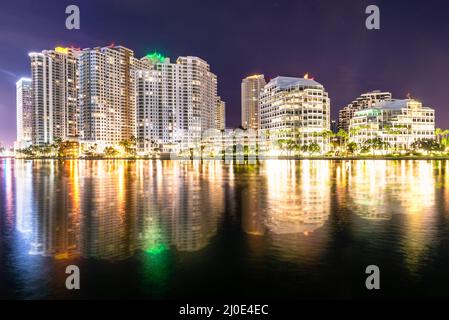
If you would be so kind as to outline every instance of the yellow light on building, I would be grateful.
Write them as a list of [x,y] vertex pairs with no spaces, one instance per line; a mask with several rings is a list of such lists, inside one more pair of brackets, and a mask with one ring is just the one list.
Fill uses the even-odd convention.
[[246,77],[249,79],[255,79],[263,77],[263,75],[261,74],[255,74],[250,76]]
[[68,54],[69,50],[69,48],[59,46],[55,48],[55,52],[61,53],[64,54]]

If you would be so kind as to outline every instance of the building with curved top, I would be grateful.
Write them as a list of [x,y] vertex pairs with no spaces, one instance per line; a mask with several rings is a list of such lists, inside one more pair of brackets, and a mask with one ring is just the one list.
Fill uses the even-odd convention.
[[327,140],[319,134],[330,129],[330,99],[323,85],[305,75],[305,78],[287,77],[280,76],[271,80],[264,88],[261,94],[261,127],[263,134],[269,135],[271,140],[290,139],[294,139],[298,145],[307,145],[312,143],[316,143],[320,145],[322,151],[327,150]]

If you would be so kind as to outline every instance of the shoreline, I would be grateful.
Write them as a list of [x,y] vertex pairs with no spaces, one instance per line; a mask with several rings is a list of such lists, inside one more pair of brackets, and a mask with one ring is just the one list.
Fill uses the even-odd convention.
[[[371,156],[331,157],[326,156],[306,157],[267,157],[252,159],[256,161],[275,160],[285,161],[286,160],[293,160],[297,161],[306,160],[315,160],[338,161],[349,160],[351,161],[360,160],[423,160],[427,161],[432,160],[449,160],[449,156],[396,156],[398,157],[390,156]],[[185,159],[181,158],[177,159],[170,159],[170,157],[150,158],[113,158],[103,157],[81,158],[74,158],[66,157],[68,158],[48,157],[13,157],[10,156],[6,157],[0,157],[0,159],[34,160],[59,160],[63,161],[68,160],[90,161],[107,160],[145,161],[158,160],[168,161],[166,160],[175,161],[187,161],[185,160],[195,161],[199,160],[204,161],[226,161],[222,159],[207,158],[203,159]],[[229,159],[233,161],[242,161],[242,159]],[[243,161],[249,161],[246,157]]]

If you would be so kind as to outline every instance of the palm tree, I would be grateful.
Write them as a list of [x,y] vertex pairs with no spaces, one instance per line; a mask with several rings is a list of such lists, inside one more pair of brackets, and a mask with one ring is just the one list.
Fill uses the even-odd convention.
[[385,150],[389,148],[391,143],[383,141],[380,137],[375,137],[377,138],[369,139],[365,142],[365,148],[372,151],[374,155],[374,151],[376,150]]
[[441,139],[441,138],[443,131],[441,128],[436,128],[435,130],[435,134],[437,142],[440,143]]
[[136,150],[137,140],[133,134],[129,139],[123,140],[119,142],[119,146],[121,146],[124,150],[127,155],[134,156],[136,155]]
[[423,139],[419,140],[414,141],[411,146],[414,150],[423,150],[431,152],[436,151],[442,151],[442,145],[433,139]]
[[340,146],[343,146],[343,148],[345,151],[346,153],[347,148],[347,144],[349,137],[348,132],[343,129],[341,129],[337,132],[336,136],[338,137]]
[[315,142],[313,143],[312,143],[308,146],[308,150],[312,155],[316,153],[319,153],[321,150],[320,146]]
[[110,146],[109,146],[104,149],[104,155],[107,157],[113,157],[117,156],[118,152],[116,149]]
[[358,146],[356,142],[349,142],[347,146],[347,150],[350,154],[354,154],[355,152],[358,148]]
[[442,133],[443,138],[441,142],[441,143],[444,147],[445,151],[449,145],[449,130],[444,130]]
[[317,133],[316,137],[321,137],[323,141],[323,144],[327,144],[328,143],[330,138],[333,136],[333,132],[330,130],[324,130],[322,131]]
[[300,146],[300,150],[303,152],[308,152],[309,150],[309,146],[306,144]]
[[278,141],[277,139],[277,144],[279,148],[281,151],[285,151],[287,150],[288,140],[286,139],[279,139]]
[[[401,129],[405,126],[400,125],[393,127],[389,125],[388,126],[384,126],[384,131],[389,135],[398,136],[403,134],[403,130]],[[397,143],[395,143],[395,148],[397,151]],[[396,142],[397,140],[395,136]]]
[[286,142],[286,150],[288,151],[288,155],[291,156],[291,151],[293,151],[297,149],[297,142],[293,139],[288,139]]

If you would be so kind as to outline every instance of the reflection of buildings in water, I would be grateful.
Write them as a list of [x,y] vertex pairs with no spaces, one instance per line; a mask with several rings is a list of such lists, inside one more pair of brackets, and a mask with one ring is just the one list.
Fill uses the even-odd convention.
[[154,230],[149,233],[144,231],[142,233],[147,251],[154,247],[156,251],[172,245],[176,246],[179,251],[196,251],[206,246],[212,236],[216,233],[218,213],[223,211],[224,199],[221,177],[221,163],[217,161],[202,162],[198,161],[171,161],[164,162],[158,161],[142,168],[145,178],[141,181],[144,185],[138,190],[143,190],[144,200],[138,201],[139,211],[142,215],[138,214],[144,223],[143,230]]
[[266,188],[264,178],[260,175],[259,166],[255,167],[247,167],[249,172],[246,173],[241,180],[244,185],[243,188],[241,201],[242,209],[242,227],[245,233],[259,236],[265,234],[265,229],[266,229],[264,221],[265,217],[264,199],[266,196]]
[[355,213],[366,219],[379,220],[387,220],[391,219],[392,213],[398,213],[410,215],[415,214],[420,214],[425,211],[433,209],[435,201],[435,189],[432,165],[425,161],[405,161],[395,162],[383,160],[369,160],[365,161],[354,161],[351,172],[348,177],[348,191],[349,203]]
[[348,178],[348,203],[354,213],[364,218],[376,220],[391,219],[393,214],[401,215],[398,220],[403,231],[399,243],[404,253],[407,265],[411,271],[416,271],[435,235],[434,224],[437,211],[435,207],[435,180],[432,162],[424,161],[359,161],[352,166],[352,170]]
[[141,248],[153,254],[174,245],[181,251],[194,251],[205,247],[212,236],[216,233],[218,214],[223,211],[224,204],[220,162],[211,161],[202,163],[159,161],[144,162],[112,161],[35,161],[18,166],[16,174],[17,198],[16,213],[17,227],[29,240],[30,254],[38,254],[62,259],[79,256],[115,260],[125,259]]
[[351,162],[343,160],[341,161],[332,161],[333,167],[333,172],[335,180],[335,197],[337,205],[341,207],[345,204],[347,191],[347,185],[348,173],[351,166]]
[[449,160],[445,160],[447,161],[443,161],[439,162],[441,167],[440,171],[442,176],[442,180],[441,185],[445,187],[443,189],[444,193],[443,197],[444,205],[444,211],[445,213],[449,213]]
[[32,178],[32,161],[16,160],[15,163],[15,187],[16,197],[15,195],[16,203],[16,229],[25,236],[29,236],[32,232],[33,220],[33,199],[30,195],[32,194],[32,185],[33,187]]
[[406,264],[411,272],[417,272],[429,249],[432,245],[436,236],[436,231],[435,226],[438,215],[438,211],[435,205],[435,181],[433,161],[401,161],[401,175],[397,174],[399,187],[397,193],[398,206],[401,208],[401,213],[405,213],[404,222],[404,233],[401,239],[402,247],[406,254],[405,258]]
[[51,161],[35,161],[31,162],[17,161],[16,182],[17,187],[16,194],[17,203],[16,208],[17,228],[30,242],[29,254],[39,254],[47,256],[52,256],[58,259],[65,258],[78,254],[78,249],[76,245],[79,232],[78,209],[75,201],[76,197],[72,196],[67,197],[73,190],[73,183],[63,174],[64,168],[68,163],[62,163]]
[[346,195],[348,198],[348,205],[356,214],[365,219],[372,220],[387,220],[391,219],[391,209],[387,205],[387,199],[388,195],[386,191],[388,178],[387,171],[388,167],[386,161],[380,160],[369,160],[365,161],[356,161],[348,162],[349,168],[343,168],[342,171],[348,169],[350,173],[347,175],[348,183],[348,191]]
[[268,229],[272,232],[277,234],[300,233],[308,234],[323,226],[330,213],[330,195],[329,172],[329,162],[325,161],[310,161],[306,160],[298,162],[292,161],[279,162],[270,160],[266,161],[267,195],[265,207],[266,213],[266,224]]
[[136,170],[137,180],[136,191],[138,189],[136,205],[136,229],[137,241],[142,249],[151,254],[156,254],[161,252],[167,250],[170,244],[170,240],[169,236],[171,232],[171,217],[164,215],[161,208],[156,200],[159,195],[159,191],[156,186],[163,181],[163,176],[159,174],[162,169],[161,162],[150,161],[146,164],[139,162],[136,165]]
[[[4,213],[5,222],[9,225],[12,225],[14,222],[14,206],[13,202],[14,198],[13,196],[14,192],[13,177],[13,172],[15,172],[15,165],[13,159],[0,159],[0,178],[2,178],[0,181],[0,196],[2,200],[4,200],[1,207],[5,210]],[[2,194],[4,191],[4,195]]]
[[433,166],[432,162],[422,161],[402,161],[399,166],[390,166],[388,175],[392,176],[390,184],[394,184],[394,187],[390,187],[391,194],[406,214],[411,215],[419,214],[419,215],[434,211],[433,210],[435,205],[435,178],[433,172]]
[[138,246],[135,242],[135,228],[133,227],[135,218],[135,207],[136,189],[134,172],[135,168],[135,162],[109,160],[111,161],[102,161],[82,162],[82,181],[80,185],[82,204],[82,237],[80,247],[82,256],[102,259],[119,260],[127,258],[134,253]]

